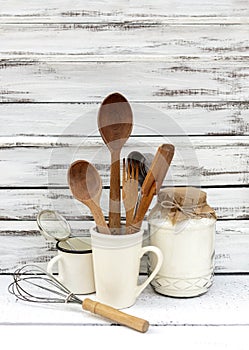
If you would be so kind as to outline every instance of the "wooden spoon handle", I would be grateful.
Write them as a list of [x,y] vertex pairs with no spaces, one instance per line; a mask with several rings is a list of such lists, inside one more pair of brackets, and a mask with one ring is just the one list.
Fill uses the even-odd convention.
[[121,219],[120,214],[120,152],[112,152],[111,155],[111,163],[110,184],[110,190],[109,211],[109,226],[111,230],[111,233],[115,234],[119,233],[120,223]]
[[93,301],[90,299],[86,298],[82,303],[82,307],[83,309],[99,315],[109,319],[109,320],[114,321],[138,331],[144,333],[148,330],[149,326],[149,322],[143,319],[127,314],[109,306],[95,301]]
[[91,211],[92,214],[97,227],[99,232],[102,233],[109,234],[111,233],[108,226],[106,222],[102,211],[100,207],[100,204],[93,201],[89,202],[91,203],[87,203],[88,206]]

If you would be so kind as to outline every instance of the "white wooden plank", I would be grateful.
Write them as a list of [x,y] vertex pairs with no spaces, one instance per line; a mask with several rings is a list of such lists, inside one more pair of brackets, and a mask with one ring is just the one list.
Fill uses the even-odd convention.
[[[58,137],[26,137],[22,136],[12,137],[1,137],[0,142],[0,187],[16,187],[67,186],[67,172],[70,165],[76,159],[86,159],[95,165],[101,175],[103,186],[109,186],[110,164],[110,153],[100,136],[86,137],[67,137],[62,136]],[[175,147],[175,154],[169,171],[163,185],[192,185],[196,186],[239,185],[247,185],[249,180],[248,169],[248,154],[249,140],[246,136],[202,137],[173,137],[159,137],[131,137],[121,151],[121,158],[126,157],[130,152],[135,150],[144,153],[156,153],[157,148],[164,143],[172,143]],[[73,134],[75,129],[81,130],[85,129],[86,118],[78,118],[64,130],[64,134]],[[171,119],[165,118],[165,129],[171,123],[173,128],[181,130]],[[159,134],[162,130],[158,125],[158,130],[144,126],[139,127]]]
[[[5,237],[5,236],[9,237],[14,236],[14,240],[17,236],[21,244],[21,237],[27,237],[31,239],[36,238],[37,240],[37,236],[40,236],[39,230],[36,221],[16,221],[0,220],[0,237]],[[72,235],[78,235],[85,236],[89,235],[89,228],[94,225],[94,221],[76,221],[68,220],[72,231]],[[236,231],[239,235],[244,233],[247,234],[246,227],[242,219],[242,225],[240,229],[239,227],[237,232],[234,228],[235,233]],[[45,239],[42,237],[43,244],[45,243]],[[234,227],[235,225],[231,226]],[[146,226],[147,229],[147,223]]]
[[[175,103],[137,103],[133,102],[131,105],[134,117],[134,123],[132,135],[154,135],[158,129],[162,135],[248,135],[249,131],[249,104],[245,102],[238,103],[232,102],[207,103],[203,102],[197,103],[187,103],[183,102]],[[96,118],[100,103],[66,103],[40,104],[24,103],[19,105],[8,103],[6,104],[0,104],[0,117],[1,123],[0,136],[16,136],[20,135],[39,136],[54,136],[65,135],[67,128],[69,128],[70,135],[78,136],[87,135],[100,135],[97,127]],[[76,121],[88,119],[86,124],[84,121],[84,128],[78,127]]]
[[[150,24],[129,23],[69,24],[1,24],[1,33],[0,59],[20,58],[24,55],[23,59],[28,56],[32,59],[43,59],[44,54],[50,56],[59,61],[59,55],[71,55],[72,60],[74,59],[73,55],[84,56],[101,55],[105,56],[116,55],[124,55],[123,60],[125,60],[125,55],[150,55],[200,57],[203,55],[206,57],[221,56],[229,57],[234,56],[245,57],[245,62],[247,61],[248,53],[248,25],[202,25],[201,20],[198,26],[189,24],[185,25],[163,25],[154,23]],[[114,60],[111,56],[110,60]]]
[[[73,338],[75,344],[80,344],[84,338],[84,344],[92,344],[94,339],[94,348],[103,348],[103,341],[111,339],[108,343],[108,349],[112,350],[117,348],[117,342],[120,350],[124,350],[128,348],[134,348],[134,344],[137,344],[144,349],[150,349],[156,346],[159,346],[167,342],[167,347],[177,350],[184,348],[195,350],[199,350],[201,345],[201,350],[235,350],[247,350],[249,342],[248,339],[248,326],[188,326],[183,326],[171,327],[159,325],[151,325],[148,332],[145,334],[134,332],[125,327],[102,325],[100,327],[83,325],[67,325],[66,332],[66,336],[57,336],[65,333],[65,326],[59,325],[51,327],[51,325],[22,325],[22,328],[17,324],[10,325],[1,325],[1,338],[4,343],[8,343],[10,338],[12,347],[18,348],[21,344],[25,344],[25,350],[33,350],[34,345],[32,341],[27,341],[30,337],[32,331],[32,339],[39,339],[39,343],[45,348],[54,348],[67,349],[71,347]],[[125,341],[120,342],[120,339],[125,339]]]
[[53,246],[45,243],[44,238],[40,236],[32,237],[28,236],[22,237],[15,237],[11,242],[7,236],[0,238],[1,244],[1,254],[3,254],[3,258],[1,258],[1,264],[0,273],[7,273],[12,272],[16,269],[22,265],[27,264],[32,264],[34,263],[46,269],[47,262],[56,254]]
[[232,17],[238,15],[242,17],[248,15],[248,1],[244,0],[240,1],[224,0],[213,1],[215,0],[202,0],[201,2],[197,0],[185,0],[181,1],[177,0],[171,0],[166,2],[166,4],[164,0],[155,1],[151,0],[145,0],[142,4],[140,0],[130,0],[128,5],[129,13],[134,15],[134,12],[138,17],[140,12],[142,18],[146,13],[150,16],[156,14],[160,16],[170,15],[177,16],[183,16],[183,17],[191,15],[197,17],[201,16],[210,17],[222,16],[223,17]]
[[33,60],[14,61],[2,60],[0,95],[0,102],[84,102],[95,101],[99,102],[112,91],[120,91],[131,101],[211,101],[247,100],[249,87],[248,77],[249,71],[247,62],[239,59],[231,62],[227,60],[205,60],[182,58],[176,61],[172,58],[169,62],[156,61],[151,56],[151,61],[143,62],[40,62]]
[[[0,221],[0,273],[8,273],[13,272],[16,268],[25,263],[34,263],[44,268],[46,267],[47,263],[56,253],[55,243],[46,241],[39,233],[36,221]],[[248,258],[249,244],[249,226],[247,220],[230,220],[226,221],[218,221],[216,226],[215,259],[215,273],[249,273],[249,262]],[[89,228],[93,226],[95,222],[89,221],[70,221],[73,235],[89,236]],[[148,272],[145,259],[142,263],[140,270],[143,273]],[[147,232],[147,222],[144,222],[143,228]],[[144,245],[149,245],[148,240],[144,240]]]
[[248,257],[249,247],[249,227],[247,221],[240,220],[236,221],[237,220],[231,221],[218,221],[216,227],[217,232],[215,246],[215,273],[224,272],[249,272],[249,261]]
[[[175,325],[248,325],[248,315],[249,301],[248,296],[249,276],[215,276],[214,280],[214,284],[207,293],[199,297],[194,298],[182,299],[169,298],[155,293],[150,286],[141,294],[137,300],[135,305],[126,310],[127,312],[149,320],[152,325],[168,326]],[[56,324],[60,325],[67,324],[90,325],[94,324],[101,325],[107,325],[108,321],[85,312],[82,312],[80,305],[63,304],[49,305],[30,304],[20,301],[16,302],[15,297],[9,294],[6,287],[11,281],[11,276],[0,276],[1,289],[0,300],[1,305],[0,324],[9,324]],[[94,298],[94,293],[90,298]]]
[[[14,189],[10,190],[6,189],[2,189],[0,192],[0,220],[34,220],[41,209],[53,209],[58,211],[68,219],[75,220],[88,220],[92,218],[89,209],[85,206],[72,198],[69,189]],[[248,205],[249,187],[228,188],[210,188],[204,189],[207,193],[209,204],[215,208],[220,219],[248,219]],[[109,190],[105,189],[102,191],[101,206],[105,215],[108,215]],[[152,207],[157,199],[155,197],[150,207]],[[123,207],[121,212],[124,213]]]
[[144,0],[142,3],[138,0],[127,1],[123,0],[116,1],[112,0],[96,0],[91,2],[79,0],[70,1],[66,0],[51,0],[46,8],[42,0],[30,1],[32,0],[25,1],[25,6],[17,0],[10,0],[8,1],[0,0],[1,9],[0,16],[2,23],[36,22],[41,23],[70,22],[79,23],[95,22],[136,21],[144,21],[165,22],[170,20],[174,23],[178,19],[185,23],[189,19],[193,22],[200,18],[202,22],[221,23],[239,23],[248,16],[248,4],[247,0],[235,2],[231,0],[227,1],[223,0],[215,1],[202,0],[201,3],[197,0],[185,0],[180,2],[176,0],[167,1],[161,0],[154,1],[152,0]]

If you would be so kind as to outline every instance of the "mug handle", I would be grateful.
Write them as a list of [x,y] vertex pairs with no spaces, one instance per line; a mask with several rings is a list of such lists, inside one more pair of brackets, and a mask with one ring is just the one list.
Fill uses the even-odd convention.
[[150,252],[154,253],[157,257],[157,263],[153,271],[150,275],[141,285],[137,286],[136,295],[137,298],[140,294],[153,279],[160,269],[163,261],[163,255],[161,251],[158,247],[152,246],[146,246],[141,249],[140,256],[140,260],[146,252]]
[[[51,275],[53,275],[53,267],[62,257],[61,255],[57,255],[53,257],[48,263],[47,268],[47,272]],[[58,281],[62,283],[63,282],[61,277],[58,274],[58,277],[55,277],[59,280]]]

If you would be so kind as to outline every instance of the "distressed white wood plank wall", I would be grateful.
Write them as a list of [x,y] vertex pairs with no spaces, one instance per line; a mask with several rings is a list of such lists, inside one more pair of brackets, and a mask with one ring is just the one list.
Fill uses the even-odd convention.
[[5,1],[1,0],[1,11],[0,18],[2,22],[19,23],[48,23],[62,23],[66,22],[73,23],[77,22],[84,23],[108,22],[133,21],[137,20],[142,22],[149,21],[153,22],[158,21],[168,23],[169,19],[176,21],[193,23],[194,19],[198,24],[204,18],[205,23],[235,23],[242,24],[244,19],[248,24],[248,0],[233,1],[221,0],[217,1],[211,0],[186,0],[182,1],[176,0],[170,0],[166,2],[163,0],[145,0],[142,4],[140,0],[126,1],[128,0],[98,0],[85,4],[80,0],[75,0],[71,1],[65,0],[51,0],[48,7],[44,7],[44,0],[27,0],[24,5],[18,0]]
[[134,147],[142,151],[155,150],[164,139],[174,143],[177,151],[169,175],[163,185],[201,185],[207,193],[210,204],[215,207],[219,216],[217,227],[216,272],[228,273],[237,272],[248,273],[249,233],[248,199],[249,69],[249,1],[205,0],[166,1],[160,0],[84,1],[52,0],[45,6],[43,0],[21,2],[16,0],[0,1],[0,207],[0,272],[5,273],[12,272],[17,265],[26,261],[44,263],[55,253],[52,246],[45,244],[37,231],[35,220],[38,211],[46,207],[55,208],[67,217],[76,231],[85,234],[92,223],[88,210],[73,201],[67,189],[66,170],[71,161],[77,158],[85,158],[92,161],[98,168],[103,178],[104,187],[102,205],[107,213],[109,156],[97,131],[96,114],[102,99],[111,92],[117,90],[124,94],[133,106],[135,123],[133,136],[122,153],[126,156]]

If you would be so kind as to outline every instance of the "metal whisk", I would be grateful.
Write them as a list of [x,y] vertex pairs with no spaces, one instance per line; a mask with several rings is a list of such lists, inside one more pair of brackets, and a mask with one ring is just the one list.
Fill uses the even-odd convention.
[[144,333],[148,330],[149,324],[146,320],[127,314],[109,306],[92,300],[88,298],[84,299],[83,301],[74,294],[53,276],[40,267],[35,265],[24,265],[23,267],[19,268],[14,272],[13,277],[14,281],[8,287],[9,292],[14,295],[19,299],[30,302],[47,303],[74,303],[81,304],[83,309],[107,318],[110,320]]

